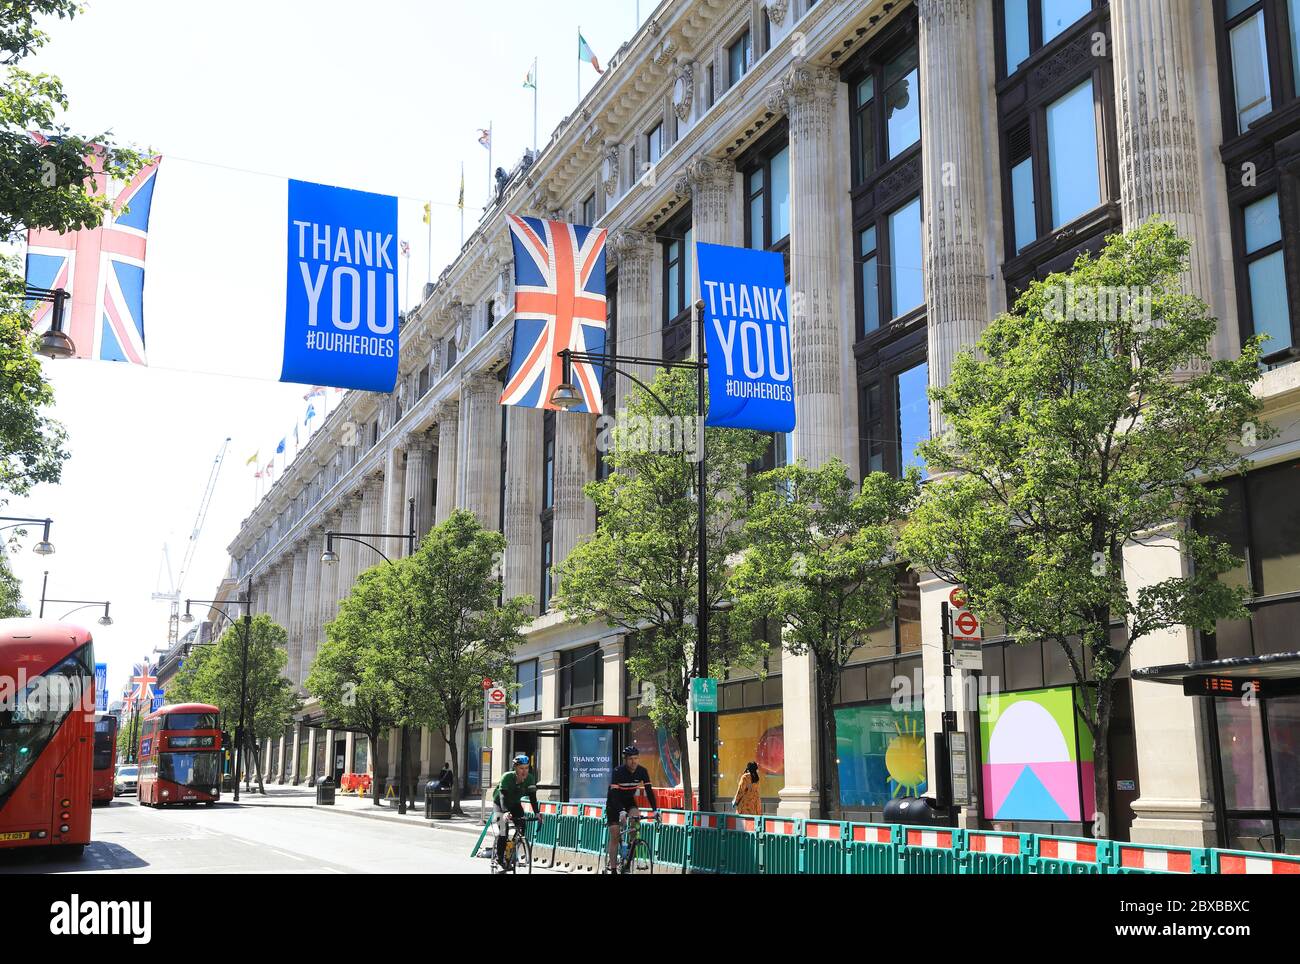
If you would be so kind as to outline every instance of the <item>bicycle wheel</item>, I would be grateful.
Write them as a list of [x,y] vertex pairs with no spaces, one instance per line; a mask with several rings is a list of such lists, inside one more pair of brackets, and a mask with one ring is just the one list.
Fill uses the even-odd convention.
[[522,861],[526,867],[526,873],[531,874],[532,868],[532,856],[531,845],[526,836],[521,834],[515,850],[517,862]]
[[634,842],[622,871],[626,874],[648,875],[653,873],[653,856],[648,842],[639,838]]

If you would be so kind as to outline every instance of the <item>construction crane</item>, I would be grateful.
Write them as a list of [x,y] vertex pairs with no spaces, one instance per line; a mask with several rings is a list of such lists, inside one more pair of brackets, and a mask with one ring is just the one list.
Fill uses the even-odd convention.
[[163,573],[167,578],[167,591],[154,591],[152,599],[170,601],[167,646],[169,650],[177,643],[179,634],[179,602],[187,573],[193,560],[215,489],[219,475],[230,441],[228,436],[224,441],[212,464],[210,472],[188,540],[185,553],[178,573],[173,580],[169,548],[165,543],[159,573],[159,584]]

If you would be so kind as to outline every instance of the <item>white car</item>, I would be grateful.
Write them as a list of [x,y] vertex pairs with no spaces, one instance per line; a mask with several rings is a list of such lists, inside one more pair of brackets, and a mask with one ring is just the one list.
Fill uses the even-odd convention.
[[136,794],[138,786],[138,766],[133,764],[118,766],[115,777],[114,797],[126,794]]

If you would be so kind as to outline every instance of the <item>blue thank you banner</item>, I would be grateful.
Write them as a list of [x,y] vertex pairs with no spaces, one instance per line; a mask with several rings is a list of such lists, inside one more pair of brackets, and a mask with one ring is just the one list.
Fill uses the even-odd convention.
[[153,695],[150,712],[155,712],[164,705],[165,697],[163,691],[159,690]]
[[393,390],[398,371],[397,288],[397,198],[302,181],[288,181],[286,312],[281,381],[385,392]]
[[795,427],[789,315],[783,260],[780,253],[697,242],[697,260],[704,310],[709,390],[708,426],[787,432]]
[[107,663],[95,663],[96,712],[106,712],[108,708],[108,688]]

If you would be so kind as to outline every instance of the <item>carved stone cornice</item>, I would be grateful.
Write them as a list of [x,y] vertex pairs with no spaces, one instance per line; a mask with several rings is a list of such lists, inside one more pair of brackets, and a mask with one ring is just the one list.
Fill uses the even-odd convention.
[[604,156],[602,160],[600,176],[602,186],[607,196],[613,197],[617,191],[619,170],[620,145],[616,142],[606,141],[604,148]]
[[607,255],[612,254],[622,270],[624,264],[645,262],[647,266],[654,255],[655,239],[651,234],[626,228],[619,228],[609,234],[606,245]]
[[766,7],[768,16],[772,23],[778,26],[783,24],[788,8],[788,0],[766,0]]

